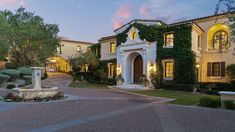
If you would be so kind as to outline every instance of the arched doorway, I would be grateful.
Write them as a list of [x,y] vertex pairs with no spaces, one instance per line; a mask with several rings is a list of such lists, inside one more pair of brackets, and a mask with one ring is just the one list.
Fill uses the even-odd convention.
[[133,68],[134,72],[133,77],[134,81],[133,79],[134,83],[139,83],[139,81],[143,73],[143,60],[141,56],[142,55],[138,55],[134,60],[133,64],[134,70]]
[[55,57],[51,57],[47,59],[46,68],[48,72],[69,72],[70,70],[70,66],[68,62],[64,59],[60,57],[56,56]]

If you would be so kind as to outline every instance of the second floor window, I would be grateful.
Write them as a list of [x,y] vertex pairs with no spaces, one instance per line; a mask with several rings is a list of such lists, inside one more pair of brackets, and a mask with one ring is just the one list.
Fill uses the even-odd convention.
[[211,50],[219,50],[228,49],[230,45],[229,46],[228,37],[228,33],[226,31],[220,30],[221,31],[217,31],[213,36],[212,45]]
[[110,50],[109,48],[110,54],[115,54],[116,50],[116,46],[115,42],[111,42],[110,44],[110,48],[109,46]]
[[163,46],[168,47],[173,47],[174,37],[173,33],[166,33],[165,36],[165,45]]
[[81,52],[81,46],[79,45],[77,45],[76,51],[79,52]]

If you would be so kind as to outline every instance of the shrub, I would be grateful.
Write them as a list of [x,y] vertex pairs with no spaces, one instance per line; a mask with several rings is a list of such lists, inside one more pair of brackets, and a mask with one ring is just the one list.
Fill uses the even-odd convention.
[[17,68],[18,72],[19,70],[20,72],[23,76],[26,75],[32,75],[32,70],[30,68],[26,67],[21,67]]
[[13,81],[20,77],[20,71],[13,69],[4,69],[6,70],[2,70],[2,73],[10,76],[10,80]]
[[234,110],[235,108],[235,104],[233,100],[225,100],[224,102],[223,100],[224,106],[226,109]]
[[[209,90],[224,91],[235,91],[235,87],[232,86],[232,83],[198,83],[199,85],[199,90],[202,91],[200,92]],[[204,93],[206,93],[205,91]]]
[[160,89],[161,87],[161,82],[160,77],[156,74],[158,73],[152,72],[150,74],[150,78],[151,82],[153,85],[155,89]]
[[46,70],[45,70],[41,79],[43,80],[48,78],[48,75]]
[[227,66],[226,71],[227,69],[227,74],[233,79],[235,79],[235,64],[234,64]]
[[182,91],[189,92],[193,92],[194,88],[194,85],[184,84],[163,84],[162,88],[168,90]]
[[14,63],[6,63],[5,65],[6,69],[16,69],[20,66],[18,64]]
[[210,95],[220,95],[219,92],[220,91],[214,90],[208,90],[204,93]]
[[5,101],[9,100],[15,102],[19,102],[23,101],[23,98],[19,97],[20,96],[16,96],[11,92],[9,93],[5,96],[4,95],[4,100],[7,100]]
[[27,85],[32,83],[32,76],[23,76],[23,80],[25,80],[25,84]]
[[2,84],[4,82],[8,81],[10,77],[10,76],[3,74],[0,73],[0,84]]
[[42,102],[44,99],[40,97],[35,97],[32,99],[36,102]]
[[14,84],[9,84],[5,87],[8,89],[11,89],[16,88],[16,85]]
[[221,106],[221,104],[220,99],[215,99],[208,97],[203,97],[199,99],[199,105],[203,107],[217,108]]
[[146,86],[150,83],[149,82],[147,78],[146,75],[142,75],[140,78],[139,83],[142,85]]
[[233,88],[235,88],[235,80],[233,80],[230,82]]
[[[103,70],[105,69],[99,69],[94,72],[94,76],[96,77],[101,81],[102,81],[107,77],[107,73]],[[97,81],[98,81],[98,80],[97,79]]]

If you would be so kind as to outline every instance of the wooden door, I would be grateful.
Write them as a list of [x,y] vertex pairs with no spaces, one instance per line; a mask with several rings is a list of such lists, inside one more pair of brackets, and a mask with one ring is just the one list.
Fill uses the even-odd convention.
[[143,61],[141,55],[140,55],[136,57],[134,61],[134,83],[138,83],[140,79],[141,75],[142,77],[143,71]]

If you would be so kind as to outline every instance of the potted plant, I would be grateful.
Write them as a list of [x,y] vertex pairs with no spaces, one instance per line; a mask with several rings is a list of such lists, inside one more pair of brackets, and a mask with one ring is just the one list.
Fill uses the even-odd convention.
[[140,77],[140,81],[139,81],[141,85],[146,86],[149,84],[149,80],[147,78],[145,74]]
[[116,78],[116,82],[118,87],[119,86],[123,84],[124,82],[124,80],[121,74],[119,74]]

